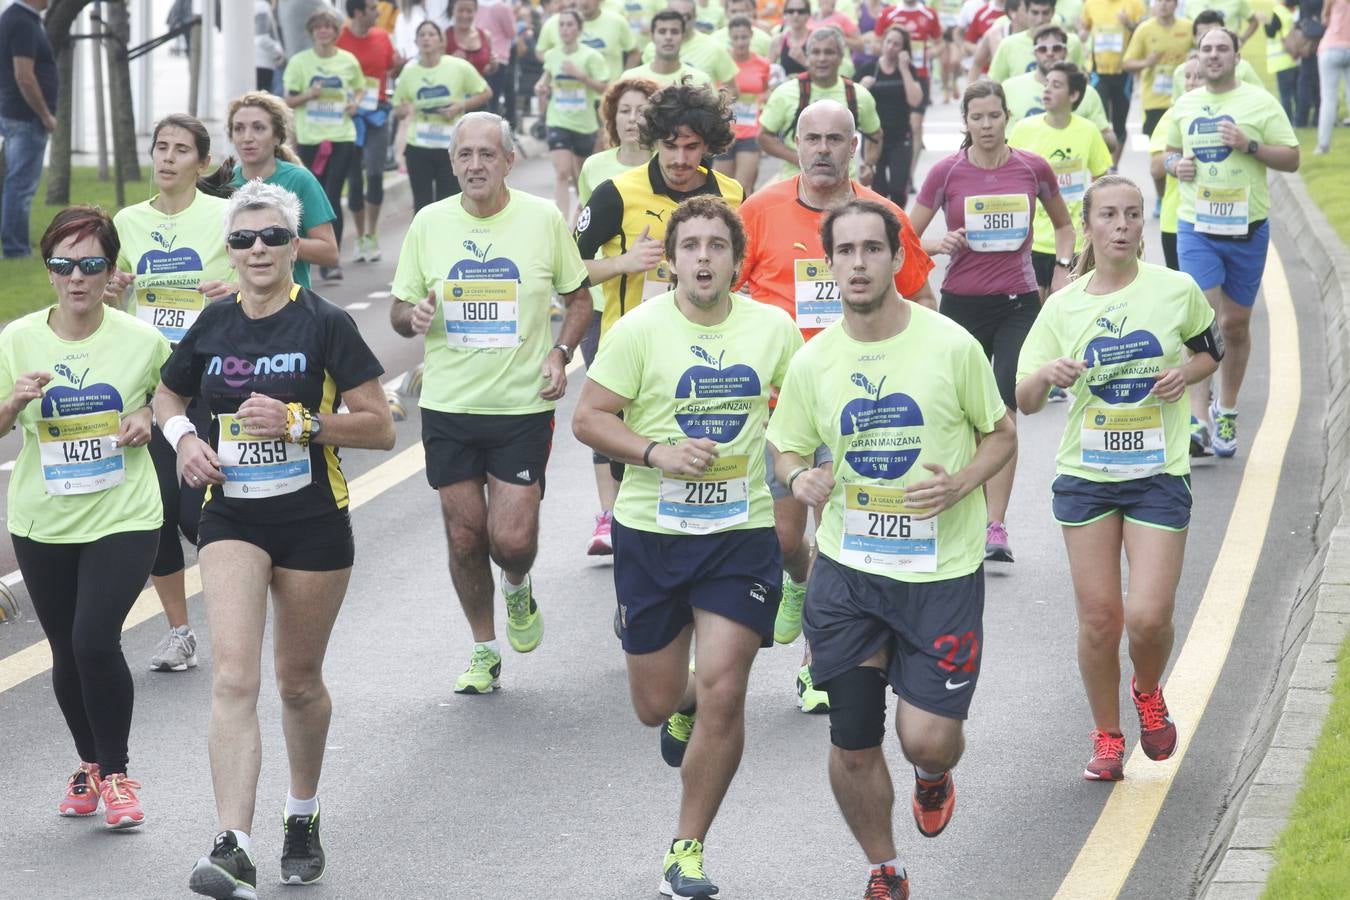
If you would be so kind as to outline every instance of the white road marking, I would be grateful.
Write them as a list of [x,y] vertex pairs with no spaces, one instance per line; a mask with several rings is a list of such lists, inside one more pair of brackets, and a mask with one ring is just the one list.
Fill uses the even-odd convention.
[[367,298],[373,300],[388,299],[393,296],[391,291],[385,290],[387,291],[376,291],[368,293]]
[[345,308],[350,311],[357,311],[367,309],[371,306],[371,302],[359,301],[347,304]]

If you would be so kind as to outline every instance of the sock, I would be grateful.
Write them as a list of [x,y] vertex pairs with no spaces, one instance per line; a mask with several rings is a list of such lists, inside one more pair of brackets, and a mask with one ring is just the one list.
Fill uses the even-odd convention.
[[1237,408],[1227,408],[1216,402],[1216,408],[1219,414],[1224,415],[1237,415]]
[[884,862],[875,864],[869,864],[869,874],[879,869],[884,866],[892,868],[897,875],[901,875],[904,871],[903,867],[898,857]]
[[501,651],[497,639],[492,640],[483,642],[476,642],[474,646],[476,648],[480,646],[484,647],[490,650],[495,654],[500,655]]
[[[524,579],[519,583],[513,583],[509,575],[503,570],[502,575],[502,582],[506,592],[508,593],[512,593],[520,589],[525,583]],[[528,579],[528,573],[526,577]]]
[[935,773],[930,773],[916,765],[915,769],[916,775],[924,781],[934,782],[942,779],[946,773],[946,771]]
[[238,846],[248,854],[251,860],[251,842],[250,837],[247,833],[237,830],[229,830],[234,837]]
[[311,816],[318,812],[319,806],[317,795],[307,800],[299,800],[288,793],[285,806],[285,817],[298,816]]

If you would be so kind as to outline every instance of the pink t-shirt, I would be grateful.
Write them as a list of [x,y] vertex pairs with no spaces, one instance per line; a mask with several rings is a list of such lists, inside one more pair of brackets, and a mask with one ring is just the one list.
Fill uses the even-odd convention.
[[1337,0],[1331,6],[1325,22],[1326,28],[1324,36],[1319,43],[1318,50],[1319,54],[1331,49],[1345,49],[1350,48],[1350,0]]
[[[1006,164],[993,170],[979,168],[968,160],[965,148],[935,164],[927,175],[916,201],[931,210],[943,209],[948,231],[967,227],[967,241],[977,242],[982,238],[991,243],[1007,242],[1010,236],[1025,231],[1025,237],[1015,249],[978,251],[967,247],[954,255],[948,265],[942,287],[943,292],[973,296],[1028,293],[1037,289],[1031,257],[1032,229],[1036,201],[1059,195],[1058,179],[1047,161],[1038,155],[1011,148]],[[1006,219],[984,221],[985,231],[978,232],[966,222],[967,198],[974,197],[977,207],[1009,210]]]

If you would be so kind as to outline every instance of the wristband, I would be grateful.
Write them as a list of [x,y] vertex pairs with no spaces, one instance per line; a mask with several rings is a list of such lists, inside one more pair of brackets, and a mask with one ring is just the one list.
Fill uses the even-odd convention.
[[650,455],[653,449],[658,446],[658,441],[652,441],[646,448],[642,457],[644,467],[652,467],[652,463],[650,461]]
[[313,425],[313,416],[301,403],[291,403],[286,405],[287,414],[285,441],[305,447],[308,445]]
[[790,494],[791,493],[795,479],[803,473],[809,470],[810,467],[806,466],[800,466],[790,474],[786,481],[786,486]]
[[184,415],[178,415],[172,417],[163,424],[161,431],[165,438],[177,453],[179,441],[186,435],[191,434],[196,435],[195,425]]
[[1165,172],[1176,177],[1176,164],[1182,157],[1182,153],[1173,153],[1164,158],[1164,166]]

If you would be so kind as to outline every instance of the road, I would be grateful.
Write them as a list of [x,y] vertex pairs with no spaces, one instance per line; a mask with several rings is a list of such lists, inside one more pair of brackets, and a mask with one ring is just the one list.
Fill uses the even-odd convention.
[[[322,792],[329,869],[315,897],[655,898],[662,855],[673,834],[680,777],[660,761],[656,733],[639,725],[630,709],[623,658],[611,631],[613,592],[610,564],[583,555],[596,506],[587,450],[571,437],[569,423],[584,373],[576,371],[560,409],[534,581],[547,626],[544,644],[527,657],[506,652],[501,691],[489,697],[457,697],[450,686],[467,661],[471,639],[450,585],[436,499],[422,475],[417,415],[399,425],[395,453],[344,453],[361,505],[353,512],[358,554],[348,598],[329,649],[327,676],[335,707]],[[1203,851],[1225,804],[1239,756],[1272,680],[1279,639],[1299,571],[1310,556],[1323,453],[1318,428],[1326,403],[1320,313],[1312,304],[1272,301],[1275,288],[1297,298],[1316,296],[1277,226],[1275,242],[1289,282],[1269,288],[1254,317],[1254,353],[1241,405],[1241,446],[1235,459],[1199,463],[1194,474],[1195,510],[1176,613],[1178,658],[1187,660],[1167,694],[1190,746],[1179,764],[1132,764],[1129,780],[1116,787],[1081,781],[1091,725],[1075,662],[1075,621],[1062,540],[1050,516],[1049,488],[1065,407],[1019,421],[1021,465],[1008,523],[1018,561],[988,578],[984,669],[967,728],[969,748],[957,772],[959,802],[953,824],[935,841],[917,835],[906,808],[910,777],[892,738],[887,745],[898,787],[896,833],[915,897],[1101,896],[1169,900],[1190,895]],[[0,740],[10,767],[0,800],[1,898],[182,897],[191,863],[211,846],[214,818],[205,742],[212,651],[199,595],[191,601],[202,666],[182,674],[152,674],[143,666],[162,632],[159,619],[145,616],[123,636],[138,694],[129,768],[143,784],[148,823],[131,832],[107,835],[92,821],[60,819],[53,810],[75,758],[52,695],[38,627],[31,615],[0,629]],[[801,647],[762,652],[750,680],[747,753],[708,843],[707,868],[732,900],[832,900],[861,894],[864,861],[840,818],[825,777],[829,722],[797,712],[792,687]],[[387,327],[388,287],[405,218],[390,213],[383,224],[385,261],[346,265],[347,280],[327,296],[350,310],[391,376],[417,363],[419,348]],[[276,898],[281,806],[287,787],[277,701],[268,673],[260,705],[265,752],[254,841],[262,896]],[[954,106],[939,106],[930,117],[928,164],[960,141]],[[548,196],[552,175],[546,159],[518,162],[513,185]],[[1111,796],[1111,832],[1083,854],[1096,868],[1073,867]],[[1145,156],[1136,147],[1126,155],[1123,172],[1146,182]],[[1230,650],[1219,623],[1241,610]],[[1277,437],[1293,421],[1306,424],[1283,450]],[[0,542],[0,573],[14,569],[8,542]],[[1149,221],[1149,257],[1160,261],[1155,221]],[[1256,561],[1249,585],[1234,575],[1243,561]],[[14,459],[13,436],[0,440],[0,461]],[[1248,501],[1263,489],[1271,493],[1269,511]],[[1270,329],[1284,335],[1272,360]],[[1148,801],[1166,796],[1155,821]],[[1137,859],[1126,834],[1141,836]],[[1204,598],[1203,626],[1191,628]]]

